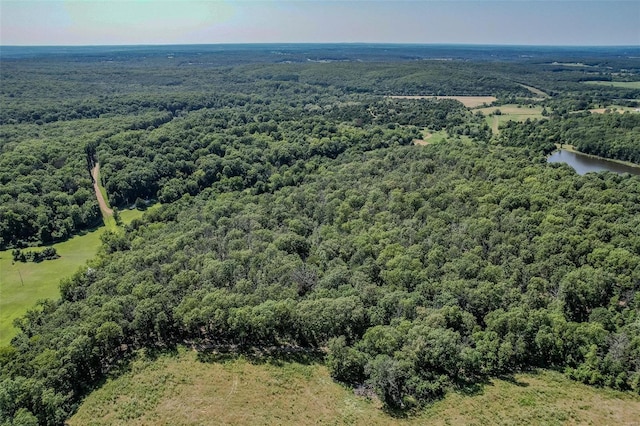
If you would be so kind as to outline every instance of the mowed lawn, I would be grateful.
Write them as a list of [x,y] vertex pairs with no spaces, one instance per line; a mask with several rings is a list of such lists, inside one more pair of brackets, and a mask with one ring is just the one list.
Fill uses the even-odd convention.
[[626,425],[637,424],[640,414],[640,395],[591,387],[571,381],[558,372],[545,371],[516,375],[505,380],[493,379],[486,384],[468,392],[450,392],[443,400],[437,401],[418,412],[403,416],[393,416],[385,412],[375,397],[356,396],[352,390],[333,381],[324,365],[313,361],[302,363],[285,361],[251,362],[244,358],[235,358],[213,362],[200,362],[196,351],[180,348],[177,355],[163,355],[154,360],[141,358],[134,362],[130,369],[121,376],[107,380],[103,386],[89,395],[69,422],[70,425],[204,425],[235,424],[250,425],[291,424],[301,425],[320,424],[391,425],[471,425],[563,424]]
[[[100,236],[107,229],[116,230],[115,221],[111,218],[113,222],[109,227],[101,227],[52,246],[59,254],[60,258],[37,263],[29,262],[25,263],[13,262],[11,250],[0,251],[0,346],[8,345],[17,332],[12,324],[14,319],[22,315],[39,300],[48,298],[55,299],[59,297],[59,286],[60,280],[71,275],[97,254],[101,243]],[[127,224],[133,220],[142,216],[144,212],[137,210],[124,210],[120,212],[123,223]],[[42,251],[43,247],[35,247],[24,250]],[[161,204],[155,204],[148,209],[154,209],[159,208]]]

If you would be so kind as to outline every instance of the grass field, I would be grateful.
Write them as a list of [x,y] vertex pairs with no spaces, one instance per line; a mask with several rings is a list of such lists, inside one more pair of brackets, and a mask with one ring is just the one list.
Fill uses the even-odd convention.
[[625,88],[636,89],[640,89],[640,81],[626,82],[622,82],[600,81],[586,81],[582,83],[592,85],[596,85],[614,87]]
[[[23,314],[40,299],[55,298],[59,296],[59,283],[62,278],[69,276],[97,254],[101,242],[100,235],[107,229],[116,229],[115,221],[111,217],[112,225],[105,227],[101,227],[52,246],[57,250],[60,258],[39,263],[13,263],[11,250],[0,251],[0,346],[7,345],[15,335],[16,331],[12,324],[13,320]],[[124,224],[142,216],[144,212],[137,210],[123,210],[120,214]],[[155,204],[148,209],[154,209],[159,208],[160,204]],[[33,248],[27,250],[42,250],[42,248]]]
[[[53,245],[61,258],[35,263],[31,262],[23,263],[19,262],[13,263],[11,250],[0,251],[0,346],[7,345],[16,333],[12,325],[13,320],[24,313],[40,299],[55,298],[59,297],[59,289],[58,285],[61,279],[72,274],[88,260],[95,256],[101,243],[100,236],[106,228],[102,227]],[[30,250],[40,250],[43,248],[34,248]]]
[[640,414],[640,397],[627,393],[593,388],[568,380],[559,373],[544,371],[533,374],[519,374],[508,380],[495,379],[470,394],[454,392],[423,410],[405,417],[394,417],[382,410],[378,400],[355,395],[353,391],[336,383],[331,379],[325,366],[319,363],[275,362],[253,363],[241,357],[217,362],[199,362],[196,352],[182,348],[177,355],[165,355],[153,360],[140,359],[134,362],[132,368],[120,377],[111,379],[87,397],[70,421],[70,425],[129,425],[286,424],[304,425],[309,424],[422,425],[426,424],[441,425],[515,425],[519,424],[558,425],[564,424],[623,425],[637,424]]
[[142,218],[145,212],[155,210],[161,207],[162,203],[154,203],[148,207],[144,210],[132,209],[125,209],[119,211],[122,221],[125,225],[131,223],[135,219]]
[[[480,108],[475,110],[483,113],[488,124],[494,133],[498,133],[499,125],[507,121],[524,121],[528,118],[531,119],[542,118],[542,112],[543,108],[539,106],[530,107],[516,104],[506,104],[498,107],[494,107]],[[501,115],[495,115],[496,110],[500,110]]]
[[438,143],[443,141],[447,139],[448,137],[446,130],[442,130],[432,133],[425,129],[422,132],[422,139],[418,139],[414,140],[414,145],[426,145]]

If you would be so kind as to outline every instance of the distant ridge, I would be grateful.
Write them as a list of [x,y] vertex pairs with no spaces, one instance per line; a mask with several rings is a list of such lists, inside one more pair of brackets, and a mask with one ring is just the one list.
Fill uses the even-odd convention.
[[296,62],[303,62],[309,54],[318,60],[328,59],[333,60],[376,61],[385,60],[406,61],[442,59],[493,61],[552,60],[561,55],[564,61],[573,57],[584,57],[594,53],[601,58],[640,57],[640,46],[528,46],[504,45],[440,44],[347,43],[269,43],[265,44],[256,43],[252,44],[201,44],[179,45],[110,45],[88,46],[0,46],[0,60],[39,58],[51,56],[76,56],[80,55],[98,57],[128,55],[165,56],[170,53],[175,57],[197,55],[231,55],[235,52],[239,53],[256,52],[257,56],[250,61],[255,62],[281,62],[284,56],[290,56],[289,60]]

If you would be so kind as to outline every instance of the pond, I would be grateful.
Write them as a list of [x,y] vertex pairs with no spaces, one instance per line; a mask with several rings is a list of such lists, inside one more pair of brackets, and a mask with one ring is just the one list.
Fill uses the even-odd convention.
[[583,175],[589,172],[611,171],[619,174],[628,173],[636,175],[640,175],[640,167],[634,167],[607,160],[602,158],[589,156],[584,154],[574,152],[561,149],[554,152],[548,157],[547,162],[552,163],[568,163],[578,174]]

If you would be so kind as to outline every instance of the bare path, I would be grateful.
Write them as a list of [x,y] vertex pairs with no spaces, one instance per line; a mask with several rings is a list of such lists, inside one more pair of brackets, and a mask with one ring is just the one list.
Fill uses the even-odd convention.
[[91,174],[93,182],[93,186],[96,196],[98,202],[101,210],[104,216],[109,217],[113,215],[113,209],[109,208],[101,192],[98,184],[99,180],[99,175],[100,165],[96,162],[95,167],[91,170]]
[[422,136],[424,137],[421,139],[414,139],[413,141],[414,145],[420,145],[422,146],[427,145],[429,144],[428,139],[429,139],[434,135],[430,133]]
[[520,86],[526,89],[527,89],[533,93],[542,97],[543,98],[549,98],[550,96],[545,92],[541,90],[534,87],[519,83],[518,83]]

